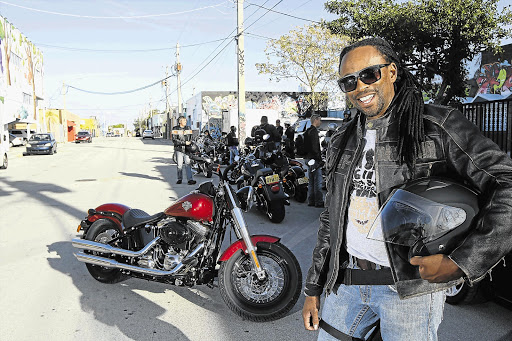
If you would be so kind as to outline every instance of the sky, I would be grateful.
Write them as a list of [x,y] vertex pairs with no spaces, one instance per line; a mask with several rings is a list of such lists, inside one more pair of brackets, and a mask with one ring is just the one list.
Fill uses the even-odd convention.
[[[44,53],[44,95],[47,108],[65,108],[84,118],[95,116],[107,125],[123,123],[131,127],[134,120],[152,109],[165,110],[165,89],[158,81],[169,75],[169,105],[177,106],[177,78],[173,76],[176,59],[176,43],[180,44],[181,79],[183,104],[195,94],[201,91],[237,90],[237,65],[235,36],[237,23],[237,11],[235,0],[0,0],[0,15],[6,18]],[[244,0],[245,56],[245,79],[246,91],[298,91],[298,83],[294,81],[270,82],[268,75],[259,75],[254,64],[266,61],[265,48],[269,38],[278,38],[290,31],[323,19],[329,21],[337,17],[324,9],[325,0]],[[510,5],[512,0],[500,0],[499,7]],[[108,93],[129,93],[121,94],[95,94],[91,92]],[[258,6],[272,9],[280,13],[269,11]],[[131,90],[148,87],[140,92]],[[511,38],[504,43],[512,43]]]
[[[181,79],[183,103],[199,91],[237,90],[237,65],[235,36],[237,24],[237,14],[236,3],[232,0],[104,0],[9,0],[0,2],[0,15],[6,18],[44,53],[44,94],[47,108],[65,108],[82,117],[96,116],[106,124],[126,123],[130,128],[135,119],[150,109],[165,110],[165,89],[160,83],[140,91],[114,95],[94,94],[90,92],[112,93],[125,92],[151,85],[166,77],[166,68],[169,76],[175,74],[176,44],[180,44]],[[298,91],[298,82],[269,82],[269,75],[259,75],[254,64],[266,61],[265,49],[268,38],[278,38],[291,30],[323,19],[332,20],[337,17],[323,9],[325,0],[244,0],[244,6],[246,91]],[[177,106],[177,77],[171,76],[169,80],[169,105]],[[257,5],[288,14],[284,15],[263,9]]]

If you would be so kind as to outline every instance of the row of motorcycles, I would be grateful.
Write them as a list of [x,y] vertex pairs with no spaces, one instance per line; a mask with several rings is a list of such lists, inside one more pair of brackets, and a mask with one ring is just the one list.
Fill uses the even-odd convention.
[[272,222],[279,223],[285,218],[285,206],[290,204],[290,198],[293,198],[299,202],[303,202],[307,200],[308,180],[303,165],[297,160],[288,158],[282,151],[280,147],[273,142],[268,142],[269,135],[265,135],[260,139],[246,138],[245,147],[239,156],[235,157],[235,162],[225,169],[223,176],[226,181],[237,186],[243,210],[248,211],[254,204],[263,211]]
[[[240,151],[240,155],[236,156],[234,162],[225,169],[223,176],[231,185],[236,185],[238,190],[243,209],[248,212],[255,204],[259,210],[263,211],[272,222],[279,223],[285,218],[285,206],[290,205],[290,197],[299,202],[305,202],[307,198],[308,182],[305,169],[301,162],[286,156],[278,144],[268,141],[270,135],[264,135],[258,138],[246,138],[244,149]],[[210,178],[215,164],[229,164],[229,150],[221,140],[214,140],[200,134],[192,144],[188,151],[191,161],[191,167],[197,173],[202,173],[205,177]]]

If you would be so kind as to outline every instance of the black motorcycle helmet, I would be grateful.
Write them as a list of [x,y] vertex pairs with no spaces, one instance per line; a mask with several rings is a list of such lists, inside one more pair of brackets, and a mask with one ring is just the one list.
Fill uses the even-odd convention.
[[447,178],[435,177],[429,177],[411,181],[405,184],[401,189],[395,190],[380,210],[377,222],[381,221],[381,228],[375,222],[370,230],[368,238],[381,240],[396,245],[408,247],[408,259],[414,256],[424,256],[436,254],[449,254],[459,245],[473,227],[475,219],[479,211],[478,193],[468,187]]

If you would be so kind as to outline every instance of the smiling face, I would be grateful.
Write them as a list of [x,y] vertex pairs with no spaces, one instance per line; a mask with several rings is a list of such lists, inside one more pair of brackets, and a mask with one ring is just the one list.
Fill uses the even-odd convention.
[[[375,119],[384,115],[395,95],[394,84],[397,78],[397,68],[395,62],[389,65],[380,69],[381,73],[381,78],[373,84],[365,84],[358,78],[356,90],[346,93],[347,97],[353,105],[370,119]],[[374,46],[362,46],[354,49],[347,53],[343,58],[340,65],[340,77],[342,78],[348,75],[359,71],[371,66],[388,63],[382,54]]]

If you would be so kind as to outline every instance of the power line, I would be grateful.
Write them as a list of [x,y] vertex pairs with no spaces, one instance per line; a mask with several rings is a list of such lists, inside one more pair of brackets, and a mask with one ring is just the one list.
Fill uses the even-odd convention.
[[246,27],[244,27],[243,33],[247,29],[253,25],[258,21],[264,16],[269,13],[269,12],[283,1],[284,0],[281,0],[275,4],[271,9],[267,9],[267,11],[249,25]]
[[106,92],[92,91],[79,88],[75,87],[71,85],[65,84],[66,88],[71,88],[82,92],[99,95],[120,95],[127,94],[143,90],[151,87],[155,85],[159,84],[163,81],[176,75],[171,75],[167,77],[166,77],[148,85],[134,89],[125,91],[113,92]]
[[[33,43],[36,45],[42,47],[46,47],[66,50],[70,51],[91,52],[96,52],[119,53],[130,53],[149,52],[162,51],[175,50],[177,47],[156,48],[150,49],[95,49],[79,48],[60,46],[53,45],[41,43]],[[194,47],[197,46],[204,45],[220,41],[224,41],[226,38],[204,42],[180,46],[180,48]]]
[[222,3],[184,11],[167,13],[155,14],[142,15],[134,16],[89,16],[74,14],[58,12],[44,10],[28,7],[10,3],[5,1],[0,1],[0,3],[11,6],[21,8],[32,11],[49,14],[56,15],[71,17],[93,19],[136,19],[169,16],[183,14],[206,9],[218,7],[224,4],[230,1],[223,1]]
[[255,4],[248,2],[249,5],[260,7],[260,8],[265,9],[272,12],[283,15],[297,19],[305,21],[307,21],[315,23],[320,24],[320,22],[313,20],[299,17],[295,16],[285,13],[273,10],[273,8],[278,5],[276,5],[270,9],[267,8],[257,4]]

